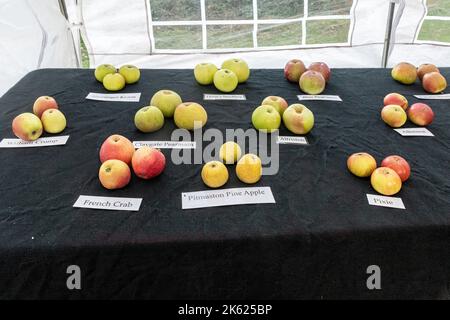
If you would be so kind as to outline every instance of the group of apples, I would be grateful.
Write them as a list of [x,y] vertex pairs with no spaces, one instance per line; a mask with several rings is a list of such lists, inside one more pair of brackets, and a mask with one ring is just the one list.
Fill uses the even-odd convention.
[[213,84],[220,91],[227,93],[234,91],[239,83],[243,83],[247,81],[250,75],[250,70],[247,64],[243,59],[234,58],[223,61],[220,71],[213,63],[208,63],[208,62],[197,64],[194,69],[194,76],[197,82],[202,85],[208,85]]
[[101,146],[99,156],[102,164],[98,172],[99,179],[103,187],[110,190],[122,188],[129,184],[131,177],[130,164],[136,176],[143,179],[151,179],[161,174],[165,168],[166,160],[164,155],[160,150],[145,146],[135,150],[131,141],[122,135],[114,134],[107,138]]
[[427,92],[432,93],[440,93],[444,91],[447,86],[447,82],[444,76],[440,72],[437,66],[428,63],[422,64],[417,68],[412,64],[407,62],[402,62],[395,65],[391,71],[391,75],[393,79],[403,84],[411,85],[415,83],[417,78],[421,81],[423,89]]
[[403,95],[396,93],[390,93],[384,97],[384,106],[381,111],[381,117],[383,121],[391,127],[398,128],[404,125],[408,119],[415,124],[421,126],[426,126],[432,123],[435,114],[429,105],[422,103],[415,103],[408,108],[408,101]]
[[381,166],[377,168],[377,163],[374,157],[368,153],[364,152],[359,152],[351,155],[347,160],[347,166],[350,172],[359,177],[370,177],[372,187],[380,194],[390,196],[395,194],[401,191],[402,183],[409,179],[410,173],[410,167],[407,161],[399,155],[392,155],[387,157],[381,162]]
[[320,94],[324,91],[326,84],[330,79],[331,75],[331,71],[327,64],[323,62],[315,62],[311,64],[306,68],[304,62],[298,59],[293,59],[288,61],[284,69],[284,76],[288,81],[298,83],[300,88],[304,93],[314,95]]
[[193,102],[183,102],[179,94],[171,90],[164,89],[155,93],[151,99],[149,107],[148,105],[138,110],[135,115],[134,120],[135,126],[141,131],[147,133],[156,131],[163,127],[165,118],[174,118],[174,121],[177,127],[189,130],[191,130],[203,127],[207,121],[207,112],[200,104]]
[[257,129],[264,132],[272,132],[279,129],[282,120],[288,130],[295,134],[306,134],[314,127],[314,116],[311,110],[301,104],[293,104],[289,106],[287,102],[284,98],[277,96],[269,96],[262,100],[261,105],[254,110],[252,114],[252,124]]
[[241,149],[239,145],[231,140],[222,145],[219,151],[219,156],[222,161],[218,161],[216,160],[207,162],[202,168],[201,175],[204,184],[211,188],[219,188],[227,183],[229,176],[228,170],[225,164],[236,164],[235,172],[239,180],[248,184],[253,184],[259,181],[262,175],[262,163],[260,158],[256,154],[248,153],[241,157]]
[[103,64],[98,66],[95,70],[94,74],[96,79],[103,84],[104,88],[110,91],[119,91],[123,89],[126,84],[133,84],[139,81],[140,77],[140,69],[133,65],[126,65],[122,66],[118,69],[114,66],[110,64]]
[[33,141],[37,139],[42,135],[43,131],[54,134],[62,132],[66,127],[67,122],[65,116],[59,109],[57,102],[53,97],[47,96],[42,96],[37,98],[33,105],[33,113],[28,112],[20,114],[13,119],[12,128],[13,133],[19,138],[26,141]]

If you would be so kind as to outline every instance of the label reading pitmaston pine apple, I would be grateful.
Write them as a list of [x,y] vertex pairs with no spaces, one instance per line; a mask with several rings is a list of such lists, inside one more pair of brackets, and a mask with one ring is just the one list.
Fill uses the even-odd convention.
[[189,209],[221,206],[242,205],[248,204],[269,203],[276,203],[270,187],[250,187],[248,188],[235,188],[215,190],[209,190],[194,192],[181,193],[182,203],[182,209]]
[[195,149],[196,147],[196,142],[194,141],[133,141],[133,144],[135,148],[139,148],[145,146],[161,149]]
[[7,138],[3,139],[0,143],[0,148],[14,148],[37,147],[41,147],[54,146],[65,145],[69,138],[69,134],[64,136],[60,136],[48,137],[40,138],[34,141],[26,141],[19,139],[11,139]]
[[204,94],[204,100],[246,100],[246,96],[242,94]]
[[313,100],[332,101],[337,101],[342,102],[342,99],[337,95],[298,95],[298,100],[302,101],[303,100]]
[[414,95],[417,99],[430,100],[449,100],[450,98],[450,94],[436,94],[434,95]]
[[304,137],[285,136],[278,136],[277,141],[278,144],[289,144],[304,145],[308,145],[308,142],[306,138]]
[[139,211],[140,206],[142,202],[142,198],[132,198],[110,197],[104,197],[84,195],[80,195],[72,207],[94,209],[110,210],[127,211]]
[[403,136],[431,136],[429,137],[435,136],[426,128],[422,128],[406,128],[394,129],[396,132]]
[[401,209],[405,209],[404,202],[403,204],[402,198],[377,195],[370,194],[366,194],[368,201],[369,205],[387,207]]
[[139,102],[140,100],[141,93],[118,93],[114,94],[96,93],[92,93],[92,92],[87,95],[85,99],[91,100],[104,101],[125,102]]

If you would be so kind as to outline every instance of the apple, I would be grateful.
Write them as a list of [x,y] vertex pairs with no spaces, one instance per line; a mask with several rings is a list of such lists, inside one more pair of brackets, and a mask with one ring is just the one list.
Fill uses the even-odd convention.
[[399,176],[402,182],[404,182],[409,178],[410,174],[410,167],[408,163],[405,159],[400,156],[396,155],[392,155],[387,157],[381,162],[381,167],[387,167],[395,171]]
[[324,91],[326,83],[325,79],[320,72],[315,71],[311,70],[307,70],[309,71],[304,72],[300,78],[299,82],[300,88],[302,91],[308,94],[315,95],[322,93]]
[[236,166],[236,174],[239,180],[250,185],[259,181],[262,175],[262,164],[260,159],[257,155],[249,153],[244,155],[238,162]]
[[392,70],[391,71],[391,75],[393,79],[403,84],[412,84],[416,81],[417,75],[417,70],[415,66],[409,63],[405,62],[401,62],[394,66]]
[[255,128],[261,131],[266,132],[272,132],[280,128],[281,121],[281,117],[278,111],[273,106],[269,105],[261,105],[254,110],[252,114],[252,123]]
[[229,176],[228,171],[226,167],[222,162],[218,161],[210,161],[204,165],[201,172],[201,176],[203,181],[208,187],[213,188],[218,188],[224,185],[228,180]]
[[101,65],[100,65],[96,68],[94,73],[95,77],[99,82],[103,82],[104,77],[108,74],[112,74],[116,73],[117,70],[116,69],[113,65],[109,64],[103,64]]
[[139,177],[145,179],[150,179],[155,177],[161,174],[165,168],[166,160],[164,154],[160,150],[145,146],[138,149],[134,154],[132,160],[132,167],[135,174]]
[[287,109],[288,105],[287,101],[281,97],[277,96],[268,96],[262,101],[261,105],[270,105],[274,107],[275,107],[280,114],[282,116],[284,112]]
[[305,106],[301,104],[293,104],[287,108],[283,115],[283,122],[287,129],[293,133],[298,134],[306,134],[313,128],[314,124],[314,116],[312,112]]
[[406,98],[402,95],[397,93],[390,93],[384,97],[384,106],[389,105],[397,105],[401,106],[404,110],[406,110],[408,106],[408,102]]
[[45,132],[54,134],[62,132],[66,127],[67,121],[66,123],[66,119],[64,115],[60,110],[56,109],[48,109],[42,114],[41,121]]
[[133,84],[139,81],[140,77],[140,69],[133,65],[125,65],[121,67],[120,66],[119,73],[124,77],[126,84]]
[[306,71],[306,68],[304,64],[301,60],[297,59],[292,59],[286,63],[284,70],[284,75],[287,80],[291,82],[295,82],[298,83],[302,74]]
[[308,70],[316,71],[321,73],[324,78],[326,82],[329,82],[331,75],[331,71],[327,64],[323,62],[313,62],[308,68]]
[[213,82],[216,88],[221,91],[226,93],[231,92],[237,87],[238,83],[238,78],[234,72],[228,69],[221,69],[214,74]]
[[194,76],[197,82],[202,85],[209,85],[213,83],[214,74],[218,71],[218,69],[214,64],[210,63],[200,63],[195,66],[194,71]]
[[433,64],[422,64],[418,67],[417,72],[417,74],[420,80],[422,80],[424,75],[427,73],[434,72],[439,72],[439,69]]
[[174,121],[177,127],[189,130],[197,129],[202,127],[206,124],[207,120],[207,112],[200,104],[192,102],[185,102],[177,106],[174,113]]
[[364,152],[358,152],[360,153],[355,153],[350,156],[347,160],[347,166],[350,172],[355,175],[359,177],[369,177],[376,168],[377,164],[375,158],[369,154]]
[[425,91],[426,91],[430,93],[439,93],[445,90],[447,86],[447,82],[444,76],[438,72],[431,72],[424,75],[422,81],[422,85]]
[[12,124],[12,130],[15,135],[19,138],[26,141],[33,141],[39,138],[43,132],[43,128],[41,120],[33,113],[22,113],[14,118]]
[[33,113],[40,118],[44,112],[45,111],[49,109],[58,109],[58,105],[56,101],[53,97],[47,96],[41,96],[36,99],[33,105]]
[[237,162],[241,156],[241,150],[240,146],[236,143],[232,141],[228,141],[222,145],[219,151],[219,156],[225,163],[226,164],[233,164]]
[[131,179],[131,174],[129,166],[124,162],[120,160],[115,159],[111,159],[104,162],[101,166],[98,173],[99,179],[103,187],[110,190],[123,188],[128,185]]
[[135,149],[131,141],[122,135],[115,134],[108,137],[103,143],[100,149],[99,156],[102,163],[108,160],[113,159],[121,160],[127,164],[130,164],[133,155],[135,151]]
[[397,105],[386,105],[388,106],[384,106],[381,112],[381,117],[384,122],[390,126],[396,128],[398,128],[404,125],[407,119],[407,117],[406,113],[402,107]]
[[402,182],[399,176],[393,169],[386,167],[379,167],[372,172],[371,179],[371,184],[374,189],[379,193],[383,195],[390,196],[395,194],[399,192],[402,186]]
[[178,105],[182,103],[182,99],[175,91],[163,89],[155,93],[151,99],[150,104],[151,106],[155,106],[160,109],[165,117],[173,117],[175,109]]
[[231,59],[225,60],[222,64],[221,68],[230,70],[234,72],[238,79],[238,83],[242,83],[247,81],[250,75],[250,70],[247,63],[243,60],[241,59],[233,58]]
[[163,127],[164,123],[164,116],[160,109],[154,106],[147,106],[138,110],[135,115],[134,120],[135,126],[141,131],[147,133],[156,131]]
[[117,91],[121,90],[125,87],[126,81],[125,83],[125,78],[119,73],[116,73],[112,74],[107,74],[103,79],[103,87],[109,91]]
[[422,103],[415,103],[408,109],[407,114],[410,121],[417,125],[422,126],[426,126],[432,123],[432,122],[434,118],[434,113],[432,109],[426,104]]

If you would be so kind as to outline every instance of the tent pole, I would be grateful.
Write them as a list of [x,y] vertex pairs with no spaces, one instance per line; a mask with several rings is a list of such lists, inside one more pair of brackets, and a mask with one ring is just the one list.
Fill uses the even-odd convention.
[[[75,40],[73,36],[72,36],[74,47],[74,48],[76,59],[77,68],[80,68],[81,64],[81,35],[79,27],[77,27],[76,31],[77,37],[77,41]],[[70,23],[69,20],[65,0],[58,0],[59,5],[61,13],[65,18],[68,23]]]
[[392,33],[393,20],[395,8],[396,1],[395,0],[391,0],[390,2],[388,18],[387,22],[386,31],[384,42],[384,46],[382,60],[382,67],[386,69],[388,60],[390,46]]

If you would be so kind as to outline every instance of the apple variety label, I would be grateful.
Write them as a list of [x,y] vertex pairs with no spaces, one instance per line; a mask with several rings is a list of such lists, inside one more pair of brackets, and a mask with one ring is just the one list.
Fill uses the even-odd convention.
[[195,149],[196,147],[196,142],[194,141],[133,141],[133,144],[135,148],[139,148],[145,146],[161,149]]
[[80,195],[72,207],[94,209],[112,210],[125,211],[139,211],[142,202],[142,198],[132,198],[110,197],[102,197],[96,196]]
[[436,94],[432,95],[414,95],[417,99],[430,100],[450,100],[450,94]]
[[246,100],[246,96],[242,94],[204,94],[204,100]]
[[383,196],[379,195],[367,194],[368,203],[374,206],[391,207],[389,208],[405,209],[404,203],[403,202],[401,198],[395,197]]
[[407,128],[393,129],[401,135],[404,136],[435,136],[426,128],[422,128]]
[[40,138],[34,141],[26,141],[19,139],[11,139],[7,138],[3,139],[0,143],[0,148],[14,148],[35,147],[39,147],[54,146],[65,145],[69,138],[69,134],[64,136],[60,136],[48,137]]
[[307,145],[309,144],[306,138],[304,137],[285,136],[278,136],[277,141],[278,144],[292,144],[303,145]]
[[86,99],[92,100],[103,101],[107,101],[128,102],[139,102],[140,100],[141,93],[122,93],[110,94],[98,93],[94,93],[90,92],[86,97]]
[[337,101],[342,102],[342,99],[337,95],[298,95],[298,100],[302,101],[303,100],[314,100],[333,101]]
[[203,191],[182,193],[181,197],[182,199],[182,209],[188,209],[223,206],[239,205],[265,203],[276,203],[270,187],[250,187],[248,188],[235,188],[215,190],[207,190]]

